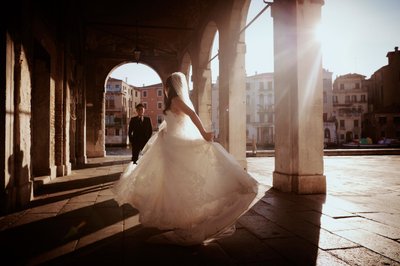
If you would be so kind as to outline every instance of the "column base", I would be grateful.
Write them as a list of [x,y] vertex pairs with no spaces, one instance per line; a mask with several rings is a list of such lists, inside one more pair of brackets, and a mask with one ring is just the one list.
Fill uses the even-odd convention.
[[322,175],[293,175],[275,172],[273,174],[273,188],[283,192],[290,192],[300,194],[326,194],[326,176]]

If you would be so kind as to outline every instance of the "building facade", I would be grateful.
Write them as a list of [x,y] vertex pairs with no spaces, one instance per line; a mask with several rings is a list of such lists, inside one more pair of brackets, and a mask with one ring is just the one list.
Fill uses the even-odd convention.
[[354,141],[360,139],[362,134],[361,125],[364,114],[368,112],[368,92],[365,83],[365,76],[353,73],[354,74],[347,74],[336,78],[333,84],[333,116],[335,116],[338,124],[337,129],[338,144],[341,144]]
[[333,101],[332,78],[332,72],[331,72],[323,68],[323,115],[324,137],[324,147],[331,147],[337,145],[337,133],[336,129],[337,127],[336,118],[333,111]]
[[[275,131],[274,130],[274,92],[273,73],[262,73],[246,77],[246,137],[247,149],[252,149],[256,147],[263,148],[272,147],[274,144]],[[219,126],[219,93],[218,88],[219,86],[218,81],[212,86],[212,129],[218,141]]]
[[247,143],[254,143],[261,148],[265,148],[274,144],[274,137],[275,133],[274,126],[274,77],[273,73],[264,73],[246,77],[246,133]]
[[365,120],[363,124],[363,128],[365,135],[370,137],[375,142],[387,138],[396,139],[400,139],[400,51],[395,46],[394,51],[387,52],[388,64],[375,72],[368,81],[367,85],[368,89],[368,100],[370,104],[370,110],[365,116]]
[[157,130],[164,119],[163,111],[164,107],[164,95],[162,82],[154,85],[140,87],[139,89],[142,103],[146,107],[145,115],[150,117],[152,124],[153,130]]
[[135,106],[140,102],[140,92],[133,86],[121,80],[112,78],[110,77],[107,81],[106,85],[105,106],[106,104],[105,125],[105,139],[106,145],[125,145],[129,144],[128,133],[128,127],[130,118],[136,114]]

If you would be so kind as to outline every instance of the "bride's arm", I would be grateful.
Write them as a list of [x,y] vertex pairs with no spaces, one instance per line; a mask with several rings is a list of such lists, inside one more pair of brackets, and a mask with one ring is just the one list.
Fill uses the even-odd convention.
[[198,129],[205,140],[210,141],[213,139],[213,135],[211,132],[207,132],[204,127],[200,119],[194,110],[193,110],[184,103],[179,97],[172,98],[172,102],[171,107],[180,111],[188,115]]

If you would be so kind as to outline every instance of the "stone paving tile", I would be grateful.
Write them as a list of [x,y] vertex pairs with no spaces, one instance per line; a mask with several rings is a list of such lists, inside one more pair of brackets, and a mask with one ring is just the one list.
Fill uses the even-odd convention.
[[97,230],[90,234],[88,234],[80,238],[76,247],[78,249],[89,245],[113,236],[123,232],[123,222],[121,221],[117,223],[106,227],[100,228],[102,229]]
[[356,217],[358,218],[349,218],[343,219],[341,220],[347,224],[352,225],[353,228],[360,228],[379,235],[395,240],[400,239],[400,228],[397,228],[367,219],[360,217]]
[[[69,216],[76,216],[85,217],[89,215],[88,210],[93,207],[94,203],[95,202],[80,202],[78,203],[68,203],[60,210],[59,214],[68,213]],[[72,212],[76,210],[82,210],[78,212]]]
[[273,223],[264,217],[260,215],[256,214],[248,214],[241,217],[238,222],[245,228],[261,239],[272,238],[277,238],[288,237],[293,236],[293,234]]
[[17,212],[4,216],[3,215],[0,219],[0,232],[9,228],[19,220],[27,211],[28,210],[25,210]]
[[400,228],[400,214],[386,213],[362,213],[364,214],[360,214],[360,216],[365,217],[372,220],[397,228]]
[[66,200],[57,201],[46,204],[36,206],[31,208],[26,211],[27,214],[38,213],[59,213],[61,209],[66,205],[69,200],[70,199],[64,199]]
[[59,258],[65,255],[66,254],[72,253],[75,249],[78,240],[74,240],[45,252],[31,258],[27,258],[25,263],[27,264],[25,265],[44,265],[57,258]]
[[356,247],[358,248],[340,249],[327,251],[330,253],[351,265],[363,266],[368,265],[383,265],[400,266],[400,263],[383,256],[368,249],[363,247]]
[[101,196],[109,196],[113,198],[114,198],[114,194],[111,189],[112,185],[111,186],[107,184],[106,184],[102,187],[102,191],[101,189],[98,194],[99,198]]
[[345,219],[335,219],[329,216],[315,212],[316,211],[306,211],[304,212],[299,212],[296,214],[304,220],[310,222],[315,225],[320,227],[321,228],[326,230],[332,232],[339,230],[343,230],[354,229],[355,227],[344,221],[343,220]]
[[374,211],[373,209],[366,207],[356,203],[351,202],[343,198],[344,197],[340,198],[336,196],[330,196],[328,195],[326,199],[327,199],[325,205],[323,206],[326,206],[346,212],[348,215],[337,215],[333,216],[331,215],[329,216],[336,217],[344,217],[355,216],[354,213],[359,212],[369,212]]
[[355,243],[351,241],[350,241],[343,237],[338,236],[337,234],[331,233],[325,230],[321,229],[319,232],[318,238],[315,236],[311,236],[311,238],[307,236],[305,238],[311,241],[315,244],[320,248],[326,250],[330,249],[347,248],[356,247],[360,245]]
[[276,262],[285,262],[282,256],[272,249],[266,245],[260,240],[245,229],[241,229],[236,231],[233,235],[226,238],[221,239],[217,241],[224,251],[236,262],[240,265],[243,264],[259,263],[263,262],[266,264],[270,263],[273,264]]
[[[359,246],[358,245],[344,238],[320,228],[320,225],[315,225],[302,219],[301,215],[296,215],[296,212],[292,213],[283,213],[279,211],[279,208],[265,208],[265,204],[261,203],[260,204],[256,204],[253,208],[254,211],[259,214],[268,219],[269,219],[277,225],[283,228],[293,234],[307,240],[311,243],[323,249],[329,249],[351,247]],[[318,220],[318,213],[314,212],[317,216],[313,218]]]
[[335,233],[373,251],[389,258],[396,261],[396,262],[400,262],[400,244],[397,242],[378,235],[374,234],[362,229],[356,229],[354,230],[339,231]]
[[77,196],[76,196],[70,199],[69,203],[74,203],[91,202],[95,202],[98,196],[98,192],[93,192],[91,193],[84,194]]
[[288,261],[288,265],[347,265],[346,263],[335,257],[329,253],[320,249],[316,246],[300,238],[296,237],[290,238],[280,238],[264,240],[264,243],[269,246],[275,250]]
[[32,223],[40,221],[48,218],[55,217],[56,215],[56,213],[37,213],[27,214],[25,213],[24,215],[19,218],[16,222],[9,226],[10,227],[16,227]]
[[358,216],[350,212],[344,210],[339,208],[343,205],[337,206],[327,203],[323,205],[322,208],[321,212],[324,214],[329,216],[333,218],[353,217]]

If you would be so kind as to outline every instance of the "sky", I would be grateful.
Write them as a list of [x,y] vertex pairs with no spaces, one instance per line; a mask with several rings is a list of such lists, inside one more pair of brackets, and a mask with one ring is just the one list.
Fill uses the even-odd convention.
[[[320,32],[322,51],[322,66],[333,74],[332,78],[349,73],[357,73],[369,77],[376,71],[388,63],[386,56],[388,52],[393,51],[395,46],[400,46],[400,0],[326,0],[321,10],[322,14]],[[246,29],[246,72],[248,76],[258,73],[273,72],[273,20],[270,13],[270,7]],[[111,73],[112,77],[128,81],[129,84],[139,87],[160,83],[160,78],[152,69],[142,64],[131,63],[120,67]],[[251,0],[247,21],[250,22],[265,6],[263,0]],[[218,59],[214,59],[211,64],[213,82],[218,77]],[[212,56],[218,52],[218,34],[214,41]]]

